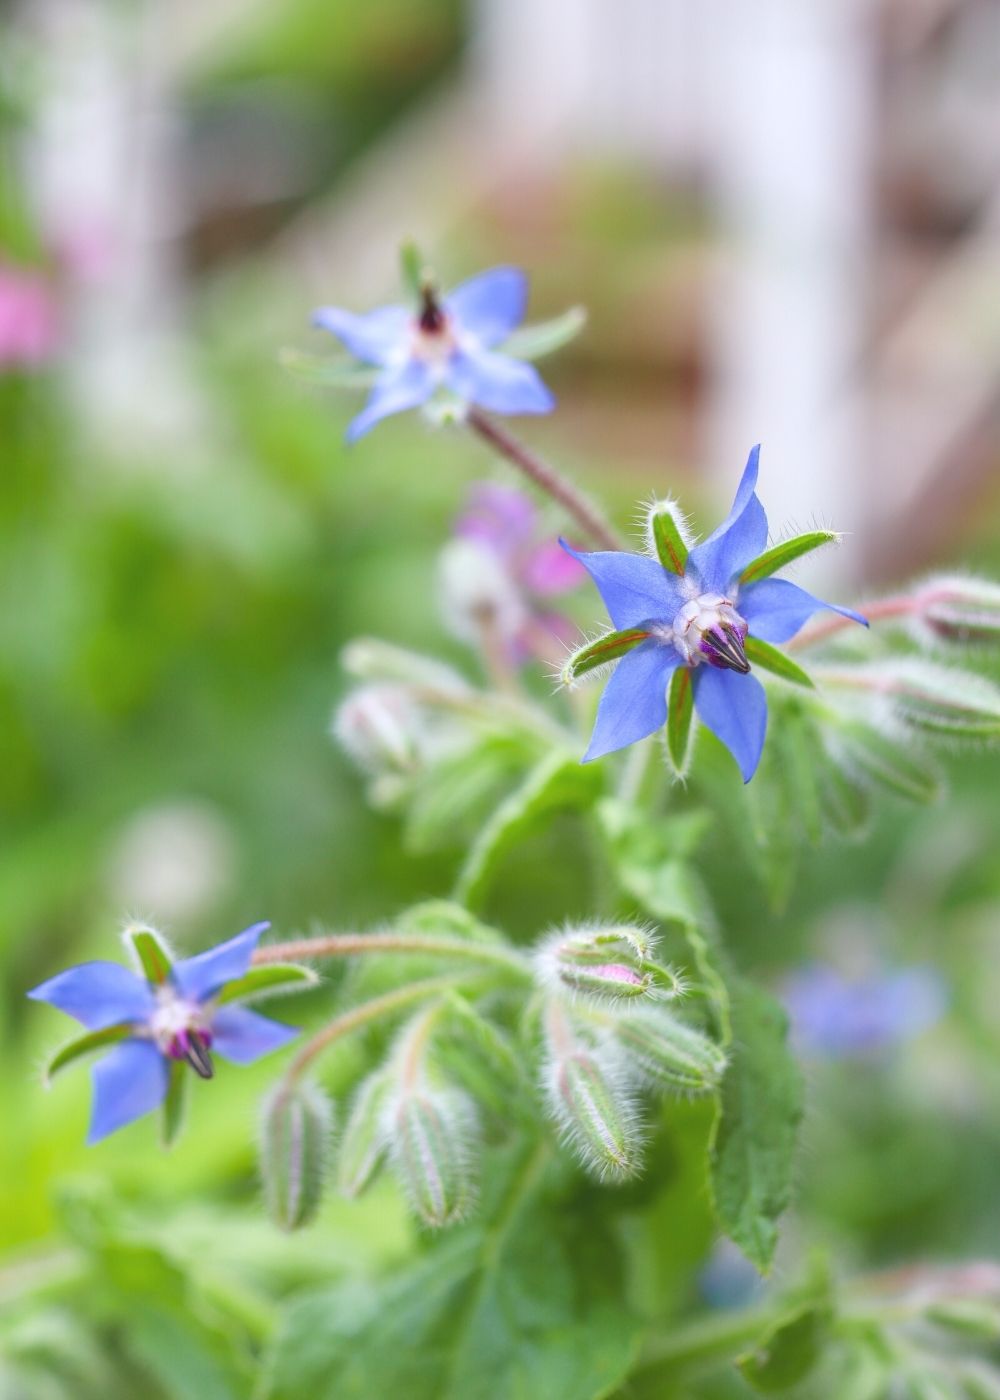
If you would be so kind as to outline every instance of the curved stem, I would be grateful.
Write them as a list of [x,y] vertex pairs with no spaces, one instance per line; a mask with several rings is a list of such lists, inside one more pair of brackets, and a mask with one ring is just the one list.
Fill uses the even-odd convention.
[[576,487],[546,462],[528,449],[496,422],[474,407],[470,407],[465,419],[467,426],[532,481],[571,516],[594,542],[606,550],[620,550],[622,546],[620,539],[601,514]]
[[[803,649],[820,642],[848,627],[855,626],[853,620],[838,614],[832,614],[812,626],[805,629],[786,643],[786,650]],[[877,621],[905,617],[914,612],[920,601],[911,596],[898,596],[860,604],[858,611],[870,621]]]
[[470,973],[459,974],[453,973],[407,984],[383,994],[350,1009],[330,1022],[310,1039],[298,1052],[289,1065],[283,1080],[286,1089],[291,1087],[321,1053],[338,1040],[367,1024],[403,1009],[413,1004],[447,991],[470,978]]
[[317,958],[348,957],[373,953],[431,955],[470,961],[502,968],[523,980],[531,980],[531,971],[526,959],[514,951],[495,945],[472,942],[458,938],[417,934],[389,933],[370,934],[336,934],[267,945],[256,950],[252,958],[253,965]]

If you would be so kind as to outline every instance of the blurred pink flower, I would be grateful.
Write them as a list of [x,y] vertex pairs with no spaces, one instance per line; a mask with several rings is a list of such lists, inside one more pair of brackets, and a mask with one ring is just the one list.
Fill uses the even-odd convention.
[[49,361],[55,354],[61,338],[57,300],[51,286],[39,271],[0,262],[0,372],[15,367],[37,367]]
[[566,642],[576,633],[572,624],[560,614],[538,605],[543,601],[562,594],[578,586],[586,576],[582,567],[562,550],[554,537],[540,538],[540,515],[530,498],[517,489],[495,482],[480,482],[471,489],[466,508],[454,525],[455,538],[473,543],[498,566],[522,606],[515,612],[509,610],[513,621],[518,618],[516,634],[506,638],[514,659],[521,662],[530,654],[553,660],[560,650],[552,642]]

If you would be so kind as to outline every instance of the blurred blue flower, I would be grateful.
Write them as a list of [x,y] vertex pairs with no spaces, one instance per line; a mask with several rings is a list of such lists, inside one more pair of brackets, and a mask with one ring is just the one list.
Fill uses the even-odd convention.
[[174,964],[163,982],[153,984],[120,964],[104,961],[86,963],[60,973],[27,993],[33,999],[47,1002],[79,1021],[89,1032],[105,1032],[112,1049],[93,1068],[94,1101],[87,1141],[91,1144],[158,1107],[167,1095],[171,1062],[186,1060],[201,1078],[213,1077],[210,1049],[233,1063],[247,1064],[286,1044],[298,1031],[230,1002],[220,1005],[219,996],[227,986],[247,974],[256,945],[268,923],[259,923],[212,949]]
[[755,493],[760,446],[753,447],[728,517],[708,538],[688,551],[683,574],[671,573],[655,557],[618,551],[577,553],[563,542],[563,547],[586,566],[597,586],[616,630],[636,629],[649,635],[619,660],[601,700],[585,763],[636,742],[664,726],[667,713],[666,689],[672,672],[679,666],[690,667],[695,708],[702,722],[732,752],[746,783],[755,774],[763,745],[768,715],[764,688],[751,672],[744,645],[748,635],[768,643],[786,642],[818,609],[828,608],[867,626],[860,613],[821,601],[789,581],[768,577],[741,586],[739,576],[767,546],[768,526],[764,509]]
[[449,390],[458,399],[501,414],[546,413],[554,407],[554,398],[531,364],[494,350],[523,321],[527,299],[527,277],[520,269],[499,266],[464,282],[441,299],[429,285],[422,290],[422,304],[417,311],[397,304],[359,315],[331,306],[314,312],[313,324],[336,335],[357,359],[380,368],[366,407],[352,422],[347,431],[348,441],[356,441],[382,418],[426,403],[440,387]]
[[886,971],[880,970],[852,978],[831,965],[817,962],[806,965],[786,979],[783,996],[791,1018],[793,1039],[803,1053],[830,1059],[870,1056],[912,1037],[933,1025],[943,1014],[947,1001],[946,987],[939,973],[930,966],[913,966]]

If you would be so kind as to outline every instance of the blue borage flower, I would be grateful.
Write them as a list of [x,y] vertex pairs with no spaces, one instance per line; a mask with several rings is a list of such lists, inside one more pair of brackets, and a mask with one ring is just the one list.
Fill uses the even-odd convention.
[[946,985],[937,969],[922,965],[884,969],[874,968],[854,977],[827,963],[810,963],[790,975],[784,986],[784,999],[791,1015],[793,1039],[802,1052],[830,1059],[873,1056],[918,1035],[936,1023],[944,1013],[948,999]]
[[656,502],[649,514],[650,555],[619,552],[578,553],[562,540],[563,547],[589,569],[617,630],[581,648],[569,658],[562,677],[568,682],[609,660],[618,662],[601,700],[585,763],[632,744],[661,728],[668,717],[667,686],[671,691],[671,722],[678,716],[689,725],[692,703],[701,720],[734,755],[745,782],[753,776],[760,758],[768,719],[765,689],[751,673],[751,661],[808,685],[808,676],[769,644],[789,640],[816,610],[827,607],[866,626],[866,619],[849,609],[823,602],[788,581],[769,577],[786,562],[835,537],[830,531],[815,531],[767,551],[768,521],[756,493],[759,452],[758,445],[751,452],[731,510],[725,521],[703,542],[690,548],[683,520],[670,502]]
[[515,267],[496,267],[466,281],[440,298],[431,284],[422,285],[420,306],[390,305],[360,316],[333,306],[315,311],[313,324],[336,335],[356,358],[380,369],[365,409],[353,420],[347,431],[348,442],[357,440],[384,417],[424,404],[442,387],[461,401],[503,414],[544,413],[554,408],[554,398],[532,365],[495,350],[524,319],[527,300],[527,276]]
[[[250,971],[252,954],[268,923],[258,923],[218,946],[172,964],[164,946],[149,929],[132,934],[146,977],[110,961],[92,961],[57,974],[28,993],[29,998],[47,1002],[79,1021],[90,1033],[57,1054],[50,1070],[89,1050],[113,1047],[93,1068],[94,1101],[87,1141],[90,1145],[160,1106],[168,1094],[172,1065],[180,1069],[186,1061],[201,1078],[211,1078],[213,1052],[236,1064],[248,1064],[289,1042],[298,1031],[233,1003],[238,996],[259,993],[261,983],[277,982],[273,969]],[[296,979],[312,980],[306,970],[286,968]]]

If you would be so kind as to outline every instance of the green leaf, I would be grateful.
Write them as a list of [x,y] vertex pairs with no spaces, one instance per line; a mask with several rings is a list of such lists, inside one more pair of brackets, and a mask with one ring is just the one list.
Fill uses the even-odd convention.
[[564,1174],[548,1164],[547,1150],[536,1148],[527,1156],[522,1149],[498,1171],[496,1161],[487,1177],[493,1195],[476,1221],[455,1229],[379,1285],[356,1279],[297,1297],[285,1309],[269,1359],[264,1400],[369,1400],[376,1396],[398,1395],[410,1400],[599,1400],[617,1391],[632,1364],[637,1344],[637,1322],[622,1305],[623,1281],[617,1245],[593,1208],[592,1193],[577,1182],[569,1195]]
[[598,765],[583,766],[576,757],[554,749],[530,772],[525,780],[497,809],[475,839],[456,886],[456,899],[472,907],[480,903],[501,863],[510,850],[537,830],[552,813],[559,811],[587,809],[597,799],[604,784]]
[[666,741],[668,757],[676,775],[681,778],[686,773],[690,756],[694,711],[691,669],[685,666],[676,668],[671,679],[668,695],[668,713],[666,727]]
[[119,1025],[87,1033],[65,1044],[55,1051],[45,1067],[44,1076],[46,1082],[50,1081],[56,1073],[82,1056],[105,1048],[131,1035],[132,1031],[130,1025]]
[[808,674],[785,654],[777,648],[758,638],[748,636],[745,640],[745,650],[747,658],[752,664],[762,668],[792,683],[813,690],[814,684]]
[[349,360],[328,359],[291,348],[284,348],[279,353],[279,361],[284,369],[302,381],[326,388],[352,390],[370,388],[375,382],[379,372],[377,368]]
[[689,551],[681,530],[678,520],[674,514],[670,502],[661,502],[651,510],[648,519],[649,530],[660,562],[665,569],[679,576],[684,575]]
[[470,831],[483,823],[538,754],[538,745],[508,735],[490,734],[477,743],[435,764],[419,777],[414,785],[405,821],[404,838],[408,850],[418,853],[464,845]]
[[161,1142],[164,1147],[169,1147],[176,1139],[182,1126],[185,1112],[189,1078],[184,1060],[170,1062],[167,1093],[164,1100],[161,1121]]
[[797,559],[825,545],[837,542],[840,537],[835,531],[820,530],[800,534],[776,545],[759,556],[746,567],[740,576],[739,583],[745,585],[757,582],[772,575]]
[[402,282],[414,302],[419,304],[423,288],[428,275],[427,265],[415,243],[411,240],[407,240],[400,246],[400,262]]
[[640,629],[629,629],[620,631],[610,631],[583,646],[570,655],[562,668],[561,679],[567,685],[603,665],[617,660],[649,638],[650,632]]
[[880,787],[906,800],[919,803],[930,803],[941,795],[942,780],[934,764],[912,744],[906,748],[863,721],[838,720],[828,733],[828,747],[832,755],[847,771],[856,773]]
[[532,360],[544,357],[570,342],[581,332],[587,321],[587,313],[584,307],[575,306],[555,318],[536,324],[524,326],[513,332],[501,345],[502,353],[521,359]]
[[258,998],[281,992],[306,990],[319,982],[319,975],[312,969],[294,964],[273,963],[253,967],[245,975],[226,984],[216,999],[219,1004]]
[[716,1214],[722,1228],[762,1273],[769,1269],[778,1240],[777,1222],[790,1201],[797,1132],[802,1115],[803,1093],[801,1075],[787,1044],[787,1017],[777,1001],[742,979],[730,984],[733,1036],[730,1061],[722,1083],[720,1108],[711,1149],[711,1188]]
[[824,1347],[829,1337],[832,1312],[828,1302],[810,1302],[802,1305],[774,1326],[764,1337],[752,1352],[737,1359],[736,1365],[746,1381],[759,1393],[768,1394],[785,1391],[805,1380],[813,1371],[821,1359]]
[[169,977],[172,965],[171,955],[162,940],[153,929],[143,926],[134,926],[126,929],[124,937],[131,946],[147,981],[154,985],[162,985]]

